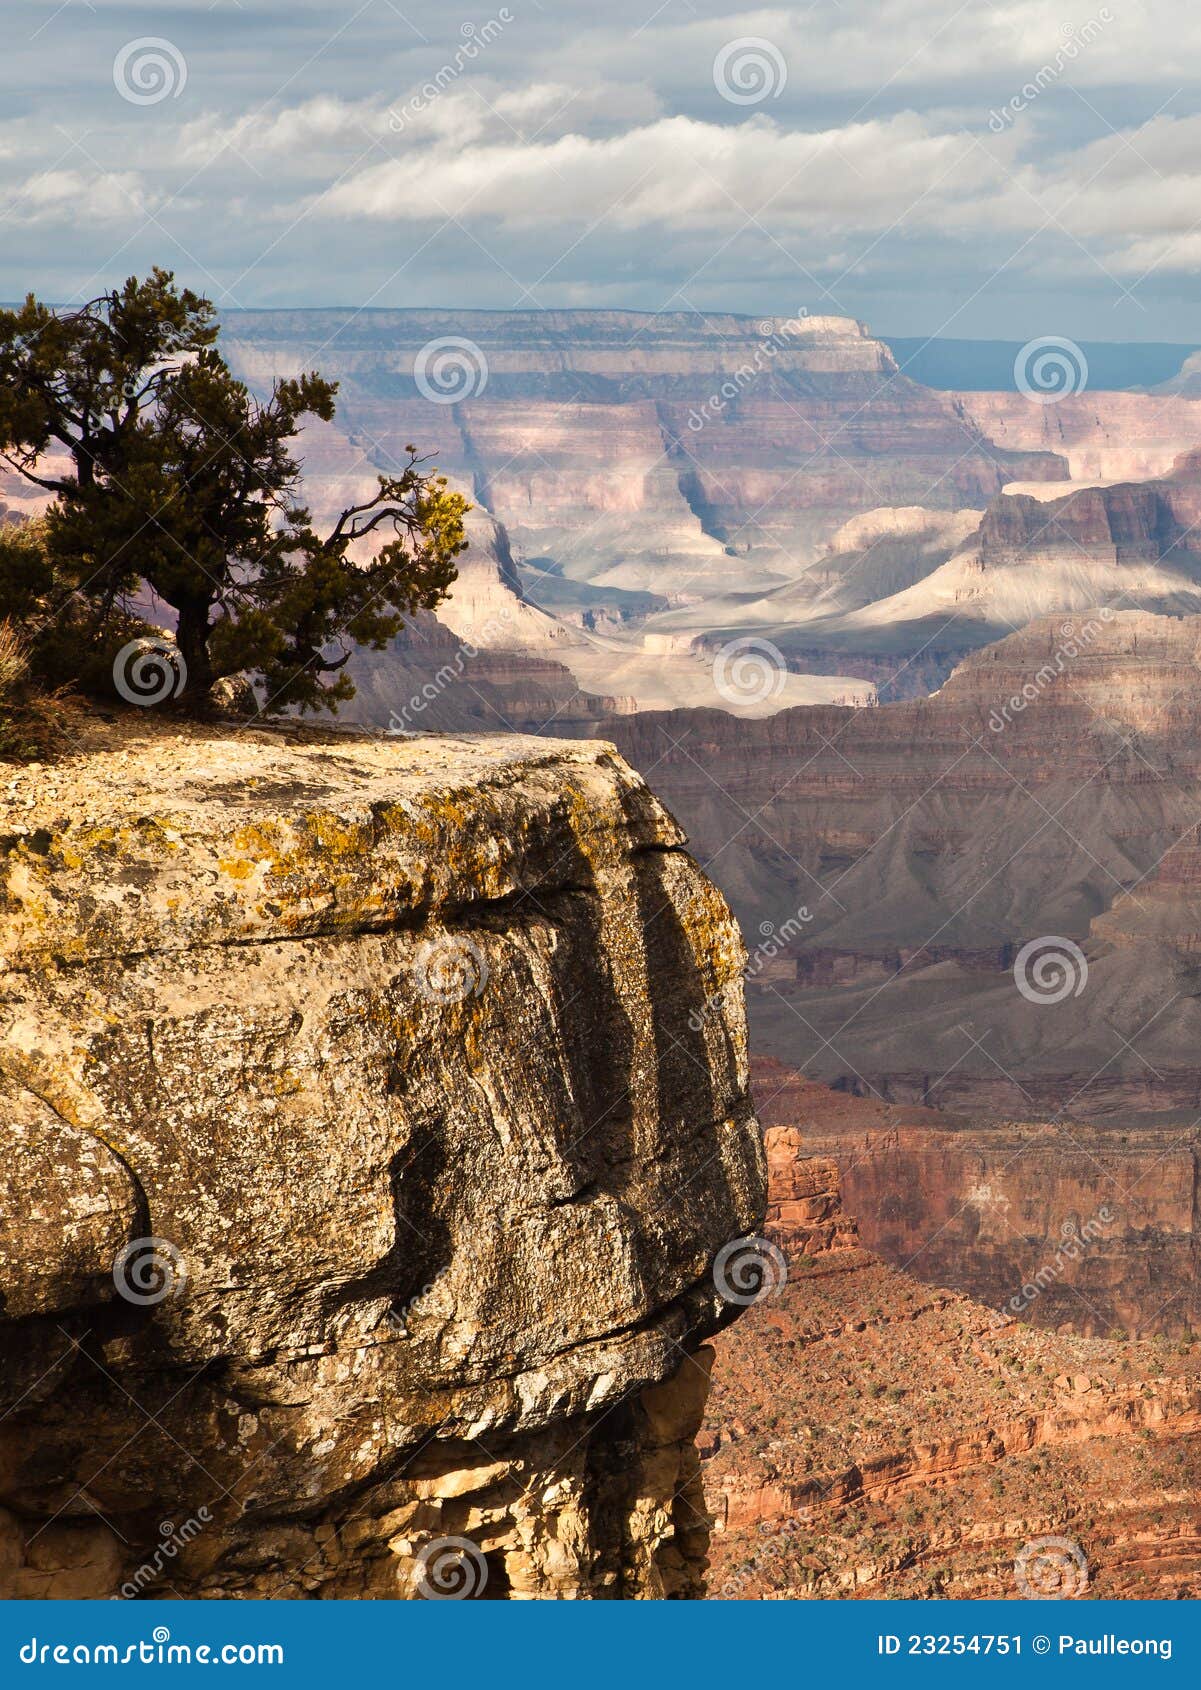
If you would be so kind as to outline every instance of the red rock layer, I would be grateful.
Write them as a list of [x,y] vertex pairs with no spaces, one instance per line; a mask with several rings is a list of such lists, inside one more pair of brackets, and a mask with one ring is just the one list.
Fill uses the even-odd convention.
[[710,1596],[740,1598],[1019,1597],[1014,1560],[1026,1542],[1050,1535],[1077,1547],[1088,1574],[1076,1595],[1121,1597],[1201,1595],[1201,1542],[1196,1512],[1201,1490],[1201,1351],[1198,1347],[1071,1338],[1006,1324],[959,1293],[931,1289],[870,1255],[841,1216],[833,1166],[822,1158],[797,1167],[804,1140],[790,1127],[767,1130],[772,1205],[804,1203],[808,1215],[767,1224],[788,1259],[788,1281],[719,1340],[708,1419],[702,1433],[707,1498],[717,1524],[711,1548]]
[[1017,1314],[1030,1325],[1100,1336],[1116,1334],[1201,1336],[1201,1132],[1193,1128],[1127,1130],[1120,1134],[1075,1123],[1059,1128],[1010,1122],[999,1125],[961,1113],[893,1104],[829,1089],[767,1058],[754,1064],[759,1115],[778,1134],[788,1134],[789,1151],[832,1160],[865,1245],[887,1262],[921,1278],[961,1289],[996,1310]]

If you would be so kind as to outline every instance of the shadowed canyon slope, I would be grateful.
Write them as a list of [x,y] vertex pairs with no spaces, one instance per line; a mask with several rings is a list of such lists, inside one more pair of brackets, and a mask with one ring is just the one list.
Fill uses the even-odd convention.
[[[428,1556],[452,1539],[453,1573],[487,1596],[650,1596],[699,1592],[708,1533],[693,1438],[705,1396],[705,1338],[736,1311],[719,1294],[710,1265],[723,1243],[758,1226],[764,1202],[761,1142],[748,1098],[744,1022],[737,1008],[694,1031],[689,1015],[738,979],[743,949],[723,901],[684,852],[675,824],[609,748],[506,738],[383,746],[338,734],[191,730],[140,720],[123,728],[76,724],[86,743],[51,769],[17,772],[6,795],[1,1071],[21,1153],[5,1162],[1,1259],[6,1403],[0,1431],[0,1588],[10,1597],[139,1594],[407,1596],[438,1576]],[[203,1525],[166,1560],[162,1520]]]
[[796,1121],[795,1070],[862,1098],[862,1110],[824,1108],[813,1129],[817,1148],[837,1155],[874,1249],[1001,1306],[1050,1253],[1062,1226],[1113,1211],[1080,1284],[1064,1283],[1027,1318],[1093,1331],[1195,1332],[1201,1096],[1201,848],[1201,619],[1104,612],[1039,622],[968,659],[934,698],[861,711],[790,711],[753,725],[710,711],[613,721],[610,731],[653,780],[732,901],[752,945],[747,994],[755,1049],[784,1063],[762,1096],[770,1119]]
[[[710,711],[614,720],[609,729],[636,765],[645,768],[733,902],[746,933],[768,935],[752,958],[752,1022],[761,1048],[821,1079],[895,1100],[984,1108],[1007,1118],[1193,1119],[1201,1109],[1201,1003],[1193,953],[1200,909],[1190,891],[1190,863],[1167,856],[1201,820],[1201,619],[1102,612],[1065,621],[1044,620],[967,660],[933,698],[866,710],[792,710],[755,724]],[[1013,967],[1028,941],[1061,938],[1080,948],[1079,979],[1056,1001],[1041,989],[1019,990]]]

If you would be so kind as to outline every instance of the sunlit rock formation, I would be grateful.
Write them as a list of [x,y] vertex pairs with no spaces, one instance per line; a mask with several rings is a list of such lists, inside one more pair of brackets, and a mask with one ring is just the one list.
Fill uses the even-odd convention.
[[706,1337],[733,1314],[711,1272],[716,1251],[762,1219],[762,1151],[747,1092],[745,1031],[738,1003],[694,1026],[696,1009],[737,982],[743,951],[724,902],[682,850],[682,835],[639,780],[603,744],[572,747],[516,738],[375,743],[335,734],[76,724],[84,744],[54,767],[16,770],[5,791],[0,1058],[9,1127],[0,1238],[4,1396],[0,1433],[0,1587],[7,1596],[207,1595],[392,1597],[442,1593],[464,1579],[482,1597],[692,1595],[702,1588],[708,1526],[692,1440],[706,1393]]

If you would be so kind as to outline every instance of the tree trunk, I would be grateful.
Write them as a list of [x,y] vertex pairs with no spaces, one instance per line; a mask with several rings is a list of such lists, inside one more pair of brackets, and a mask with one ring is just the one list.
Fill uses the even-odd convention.
[[214,681],[208,647],[210,600],[192,600],[178,606],[177,644],[186,668],[186,679],[182,691],[194,707],[202,705]]

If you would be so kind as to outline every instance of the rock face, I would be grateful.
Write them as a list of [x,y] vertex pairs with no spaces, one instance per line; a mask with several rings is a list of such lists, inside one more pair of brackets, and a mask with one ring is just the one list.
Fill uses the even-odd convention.
[[[936,533],[949,512],[983,508],[1009,480],[1063,479],[1066,465],[1052,454],[998,451],[948,396],[910,382],[862,324],[842,318],[752,319],[687,313],[320,311],[229,314],[226,349],[234,369],[261,395],[276,378],[316,364],[339,381],[338,425],[312,425],[304,431],[305,493],[321,524],[404,459],[414,440],[477,506],[460,578],[438,615],[455,639],[510,662],[560,663],[583,698],[560,700],[541,717],[529,710],[529,688],[499,682],[514,727],[589,732],[588,698],[616,699],[628,709],[722,705],[737,714],[765,714],[791,704],[869,702],[875,695],[862,641],[852,643],[842,664],[827,642],[807,669],[802,641],[769,699],[715,685],[713,651],[693,640],[733,616],[740,632],[748,589],[767,591],[800,577],[847,516],[880,506],[930,504]],[[381,727],[404,705],[404,684],[389,688],[386,664],[375,663],[353,719]],[[455,729],[462,713],[443,697],[429,708],[423,726]],[[935,566],[916,541],[894,572],[905,578]],[[485,663],[469,681],[492,699],[495,680]],[[731,595],[737,602],[711,617],[708,602]]]
[[729,1317],[710,1270],[721,1244],[756,1228],[764,1207],[762,1152],[747,1093],[745,1035],[738,1004],[694,1031],[695,1009],[738,978],[742,946],[724,903],[682,850],[679,830],[610,748],[508,739],[372,743],[341,735],[177,731],[138,721],[136,729],[93,727],[63,764],[18,773],[6,793],[1,1058],[13,1147],[4,1169],[0,1585],[5,1595],[405,1596],[468,1589],[481,1596],[681,1596],[699,1592],[708,1533],[692,1438],[704,1405],[706,1337]]
[[[830,1158],[865,1245],[887,1262],[933,1284],[953,1286],[994,1309],[1032,1325],[1093,1335],[1201,1337],[1201,1218],[1198,1209],[1201,1134],[1193,1127],[1111,1131],[1074,1124],[1069,1132],[1017,1122],[997,1124],[982,1118],[833,1091],[766,1058],[753,1063],[756,1094],[768,1138],[773,1200],[768,1215],[780,1236],[793,1218],[787,1200],[794,1186]],[[794,1146],[778,1173],[771,1146]]]
[[945,641],[950,618],[964,644],[983,644],[1044,615],[1081,613],[1106,604],[1122,609],[1144,609],[1167,615],[1196,614],[1201,607],[1201,552],[1195,536],[1201,512],[1201,453],[1182,453],[1167,474],[1156,480],[1081,488],[1056,498],[1052,487],[1039,487],[1037,497],[1011,491],[991,502],[974,533],[963,540],[954,555],[912,584],[853,613],[840,629],[844,642],[856,632],[888,627],[899,651],[918,649],[920,629],[928,625]]
[[588,733],[595,722],[628,706],[622,696],[593,696],[580,689],[570,669],[553,656],[518,646],[491,648],[471,637],[457,637],[440,618],[424,610],[413,614],[384,652],[356,648],[348,665],[357,693],[340,713],[346,720],[373,727],[391,737],[437,732],[545,732],[567,736]]
[[1049,404],[1038,403],[1017,392],[964,392],[955,401],[965,416],[1004,450],[1054,452],[1067,462],[1071,479],[1136,480],[1165,475],[1180,454],[1201,445],[1201,408],[1183,387],[1178,395],[1088,390],[1066,394]]
[[[350,476],[395,467],[409,438],[419,440],[501,534],[512,565],[488,572],[483,540],[445,611],[455,635],[563,662],[584,694],[626,696],[644,709],[713,704],[752,715],[736,692],[715,697],[710,672],[716,652],[736,637],[770,639],[790,670],[770,708],[871,697],[904,698],[940,684],[964,654],[1039,616],[1108,603],[1178,614],[1201,610],[1201,558],[1188,541],[1198,502],[1196,466],[1188,489],[1089,488],[1044,516],[1037,497],[1092,481],[1172,480],[1173,463],[1201,445],[1201,406],[1193,398],[1084,392],[1044,406],[1020,393],[953,395],[912,382],[862,323],[840,318],[755,319],[673,312],[232,313],[226,322],[234,366],[255,387],[317,361],[340,381],[339,421],[305,457],[314,502],[342,501]],[[477,638],[506,600],[511,614],[501,637]],[[513,611],[516,586],[533,602]]]
[[710,648],[745,626],[771,638],[792,666],[862,675],[877,682],[882,702],[937,689],[966,654],[1048,615],[1087,615],[1100,606],[1175,616],[1201,612],[1201,551],[1196,536],[1201,513],[1201,453],[1182,453],[1168,473],[1156,480],[1076,488],[1057,498],[1055,483],[1032,484],[1031,491],[1006,490],[983,513],[879,510],[852,520],[831,539],[829,553],[797,581],[748,602],[732,600],[652,616],[647,629],[708,626],[702,640]]
[[885,1265],[861,1245],[853,1221],[843,1213],[835,1164],[809,1154],[808,1135],[792,1127],[769,1127],[765,1135],[771,1176],[768,1234],[784,1252],[788,1271],[719,1344],[714,1390],[703,1435],[706,1486],[716,1518],[710,1593],[731,1598],[1007,1598],[1032,1594],[1016,1578],[1023,1551],[1033,1559],[1034,1590],[1075,1596],[1196,1598],[1201,1592],[1201,1547],[1195,1504],[1201,1481],[1201,1348],[1153,1342],[1113,1342],[1034,1331],[951,1291],[934,1288]]
[[[982,506],[1009,480],[1063,479],[1066,465],[1053,452],[999,450],[949,396],[902,377],[888,348],[854,320],[830,317],[760,320],[730,315],[586,311],[480,312],[267,312],[226,316],[232,358],[243,377],[256,384],[314,362],[340,382],[340,422],[374,461],[413,438],[437,448],[440,461],[508,531],[524,555],[552,559],[569,577],[670,594],[746,586],[751,573],[797,573],[828,533],[854,512],[884,505]],[[445,382],[433,383],[440,356]]]
[[[634,765],[654,770],[654,782],[731,898],[745,931],[768,935],[752,957],[750,1006],[758,1049],[827,1082],[896,1102],[931,1103],[1012,1120],[1058,1117],[1126,1124],[1193,1120],[1201,1106],[1201,1001],[1192,956],[1201,903],[1185,891],[1187,857],[1165,855],[1192,834],[1201,813],[1201,619],[1103,612],[1041,621],[968,659],[935,697],[868,710],[794,709],[757,724],[706,711],[614,720],[609,728]],[[1082,989],[1050,1004],[1019,990],[1014,970],[1024,945],[1044,936],[1065,937],[1088,957]]]

